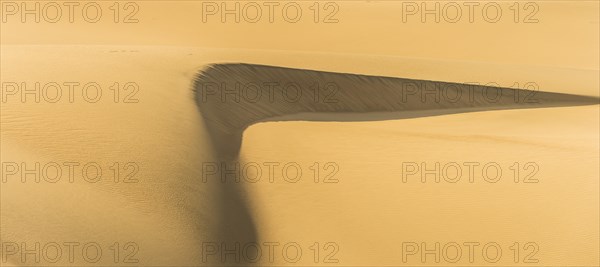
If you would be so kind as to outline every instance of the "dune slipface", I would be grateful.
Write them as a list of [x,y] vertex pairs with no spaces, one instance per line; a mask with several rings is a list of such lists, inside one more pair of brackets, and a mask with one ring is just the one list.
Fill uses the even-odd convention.
[[[335,121],[365,121],[406,118],[402,111],[429,111],[416,117],[488,110],[569,106],[598,104],[598,98],[594,97],[519,89],[484,86],[477,85],[375,76],[338,73],[247,64],[218,64],[208,66],[198,74],[194,86],[197,101],[211,138],[219,155],[227,159],[237,158],[240,149],[243,130],[253,123],[265,121],[302,120]],[[343,117],[341,113],[353,113]]]

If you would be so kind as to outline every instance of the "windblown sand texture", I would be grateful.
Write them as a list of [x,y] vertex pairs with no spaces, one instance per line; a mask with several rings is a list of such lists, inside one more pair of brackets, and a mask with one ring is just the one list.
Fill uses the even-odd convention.
[[[2,163],[56,163],[76,162],[80,164],[70,183],[65,170],[59,182],[35,182],[33,176],[8,175],[4,168],[0,188],[0,239],[2,244],[27,243],[29,250],[35,243],[96,242],[103,248],[103,256],[94,264],[84,259],[79,246],[72,262],[64,249],[60,262],[38,261],[0,250],[0,266],[394,266],[593,266],[599,265],[599,137],[599,5],[597,1],[544,1],[539,4],[538,24],[512,23],[511,12],[500,23],[420,23],[416,18],[402,24],[401,1],[339,1],[338,24],[314,23],[308,12],[312,2],[301,2],[307,16],[297,23],[222,23],[216,16],[203,23],[200,1],[141,1],[136,24],[113,23],[108,2],[99,2],[105,12],[101,22],[23,23],[11,16],[0,28],[0,82],[24,84],[31,90],[35,83],[98,82],[103,94],[98,102],[88,103],[77,88],[72,102],[64,85],[59,102],[22,100],[21,93],[8,94],[4,86],[0,106],[0,156]],[[283,87],[276,87],[274,100],[249,101],[243,97],[237,102],[221,98],[221,89],[257,83],[263,91],[265,82],[299,85],[303,94],[295,101],[281,99]],[[422,262],[420,252],[403,260],[403,244],[426,244],[427,249],[457,242],[463,248],[460,261],[453,263],[430,255]],[[225,244],[258,242],[263,254],[256,263],[218,253],[207,255],[206,244]],[[239,164],[240,171],[249,166],[263,166],[257,181],[232,182],[232,175],[222,184],[223,168],[207,174],[206,163]],[[438,162],[442,167],[454,162],[462,167],[462,178],[456,182],[423,175],[422,163],[432,170]],[[458,101],[422,99],[414,83],[425,89],[467,92]],[[119,161],[124,179],[126,162],[136,162],[135,183],[113,182],[111,165]],[[122,91],[116,102],[111,85],[133,82],[140,86],[131,103],[123,103],[130,91]],[[91,161],[102,167],[102,180],[87,183],[80,167]],[[493,264],[482,257],[482,246],[496,242],[502,249],[502,257]],[[501,180],[491,183],[482,173],[483,165],[493,163],[501,167]],[[295,243],[302,248],[302,256],[294,263],[282,255],[283,245]],[[299,182],[288,181],[282,167],[293,162],[303,170]],[[471,263],[464,242],[479,242]],[[133,250],[123,245],[134,241],[136,263],[122,262]],[[471,183],[464,163],[479,163]],[[277,162],[272,182],[267,176],[266,162]],[[265,242],[279,244],[270,260]],[[311,90],[316,82],[323,94],[316,102]],[[120,257],[116,263],[110,246],[119,243]],[[406,175],[405,164],[421,168],[413,175]],[[485,93],[502,92],[498,101],[481,96]],[[533,96],[525,84],[532,82],[538,87]],[[329,84],[334,84],[337,92],[328,99]],[[534,183],[524,183],[524,177],[533,173]],[[506,11],[514,2],[499,2]],[[517,262],[511,245],[520,248]],[[514,177],[515,162],[520,172],[516,183]],[[538,262],[523,262],[529,256]]]

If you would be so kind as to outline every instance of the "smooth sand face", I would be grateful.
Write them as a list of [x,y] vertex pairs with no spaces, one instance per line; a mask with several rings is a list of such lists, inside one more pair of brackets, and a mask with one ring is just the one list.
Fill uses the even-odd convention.
[[[98,4],[104,15],[95,23],[86,23],[81,11],[83,3],[72,17],[75,23],[70,23],[66,14],[56,23],[19,23],[19,13],[7,17],[7,23],[2,32],[2,44],[70,44],[198,46],[220,48],[255,49],[363,54],[465,61],[496,62],[517,66],[522,64],[573,68],[598,69],[599,44],[598,3],[594,1],[534,1],[535,6],[527,6],[528,1],[518,1],[519,14],[515,13],[515,2],[499,1],[487,6],[488,11],[484,13],[483,8],[488,2],[473,1],[473,16],[469,16],[469,6],[460,1],[461,17],[454,19],[452,7],[453,2],[439,2],[441,11],[448,14],[440,17],[437,24],[434,15],[428,15],[422,20],[421,1],[335,1],[330,8],[321,3],[315,24],[314,2],[306,1],[292,2],[301,9],[302,15],[292,24],[295,8],[291,7],[287,16],[282,15],[285,2],[272,1],[280,4],[270,17],[269,8],[259,1],[262,15],[255,23],[251,23],[254,14],[251,6],[240,4],[240,10],[246,7],[248,13],[239,15],[239,23],[235,23],[235,16],[229,14],[222,20],[221,1],[142,1],[136,2],[137,12],[128,21],[124,17],[134,11],[133,7],[122,11],[116,24],[110,2]],[[219,4],[219,10],[213,15],[203,5]],[[419,5],[417,14],[410,15],[406,6],[415,4]],[[495,19],[496,4],[501,11],[501,16]],[[231,9],[235,7],[233,2],[224,7]],[[431,4],[425,8],[433,9],[435,5]],[[136,19],[138,23],[124,23]],[[94,16],[91,8],[89,17]]]
[[[339,24],[326,25],[303,22],[294,25],[277,23],[263,25],[202,23],[194,2],[139,2],[141,23],[128,25],[98,24],[2,24],[1,82],[75,82],[100,84],[104,92],[98,103],[89,103],[77,93],[72,104],[64,94],[57,103],[22,103],[16,95],[1,103],[1,155],[3,163],[51,163],[79,162],[73,183],[69,182],[65,166],[60,181],[35,183],[31,175],[21,184],[19,175],[10,175],[1,185],[0,236],[4,245],[14,242],[27,245],[72,242],[83,244],[98,243],[104,254],[95,264],[79,254],[69,263],[65,246],[59,266],[135,265],[127,260],[137,259],[144,266],[215,266],[223,255],[206,253],[212,244],[234,243],[224,225],[244,220],[243,212],[250,212],[262,255],[259,265],[329,265],[333,266],[400,265],[491,265],[592,266],[598,264],[599,185],[598,181],[599,105],[481,112],[436,116],[416,112],[411,119],[358,122],[268,122],[253,125],[245,131],[240,153],[240,164],[254,174],[253,164],[261,164],[262,178],[254,183],[243,180],[235,189],[245,205],[227,205],[227,191],[213,174],[203,183],[203,163],[219,162],[191,88],[199,70],[212,63],[239,62],[336,72],[457,82],[495,83],[508,87],[534,81],[542,91],[598,96],[598,2],[539,2],[541,23],[523,26],[504,24],[395,24],[400,17],[397,4],[382,2],[358,3],[340,2]],[[425,183],[420,182],[422,171],[412,173],[405,168],[453,164],[460,164],[463,176],[457,181],[427,175]],[[104,173],[100,182],[86,182],[81,173],[82,165],[97,162]],[[481,174],[482,165],[498,163],[503,173],[498,183],[489,182]],[[37,264],[31,255],[23,262],[19,251],[1,265],[51,265],[43,255]],[[116,104],[110,85],[137,82],[140,91],[128,99],[129,91],[121,91]],[[439,264],[431,253],[422,261],[420,250],[413,255],[406,251],[425,248],[431,249],[440,243]],[[285,177],[281,172],[285,164],[300,166],[303,174],[300,181],[292,183],[293,169]],[[265,163],[277,162],[272,183],[267,180]],[[467,175],[469,162],[480,163],[472,184]],[[502,258],[491,264],[496,243],[502,250]],[[114,162],[120,162],[119,183],[114,183]],[[462,249],[461,259],[454,264],[455,242]],[[468,244],[479,243],[470,262]],[[135,170],[134,183],[123,183],[130,171]],[[521,179],[514,183],[515,161]],[[242,259],[241,265],[248,265],[246,254],[237,253]],[[294,260],[296,247],[302,248],[302,256]],[[223,49],[201,49],[192,46],[215,46]],[[114,261],[114,242],[121,256]],[[268,256],[269,246],[275,247],[272,261]],[[481,249],[490,247],[486,259]],[[315,161],[319,180],[315,182]],[[519,254],[515,262],[516,242]],[[122,103],[127,99],[139,103]]]

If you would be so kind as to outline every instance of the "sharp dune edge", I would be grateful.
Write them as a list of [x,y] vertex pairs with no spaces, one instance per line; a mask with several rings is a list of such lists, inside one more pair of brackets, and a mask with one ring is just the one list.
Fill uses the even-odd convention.
[[[214,64],[208,66],[197,75],[194,86],[197,101],[206,126],[220,156],[231,160],[238,156],[241,145],[243,131],[252,124],[265,121],[303,120],[330,121],[368,121],[407,118],[401,113],[408,111],[434,111],[427,114],[412,116],[416,117],[488,110],[590,105],[599,104],[599,98],[595,97],[558,93],[455,83],[318,71],[249,64]],[[339,116],[341,113],[369,113],[365,116]],[[336,115],[327,116],[328,112]]]

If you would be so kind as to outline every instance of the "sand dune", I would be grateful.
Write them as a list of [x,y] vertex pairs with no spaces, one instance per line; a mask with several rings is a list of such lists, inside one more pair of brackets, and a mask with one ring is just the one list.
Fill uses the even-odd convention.
[[[0,173],[0,266],[465,266],[600,266],[600,169],[600,104],[600,60],[600,2],[596,1],[223,1],[1,1],[0,37]],[[302,13],[298,21],[289,21],[297,7]],[[70,259],[67,244],[79,243]],[[56,243],[62,248],[62,256],[55,260]],[[250,21],[254,11],[262,13],[258,21]],[[466,244],[478,244],[472,254]],[[264,98],[255,99],[256,87]],[[278,83],[272,92],[264,89]],[[238,93],[239,101],[228,101]],[[266,4],[274,4],[273,14]]]
[[[371,121],[426,117],[469,112],[481,112],[495,110],[590,105],[598,104],[599,99],[595,97],[517,89],[387,77],[337,73],[246,64],[209,65],[199,73],[194,85],[196,100],[217,156],[228,166],[240,161],[239,153],[242,143],[244,129],[258,122],[279,121]],[[253,212],[249,208],[247,202],[251,201],[245,194],[239,182],[227,180],[223,194],[226,211],[235,211],[234,213],[225,212],[228,219],[222,226],[227,239],[248,242],[260,242]]]
[[[568,69],[521,65],[517,67],[487,62],[442,61],[345,54],[328,55],[283,51],[255,51],[177,47],[2,46],[1,82],[67,82],[98,82],[106,93],[97,103],[88,103],[78,95],[72,104],[65,93],[58,103],[22,101],[20,95],[3,95],[1,110],[2,162],[99,162],[107,176],[99,183],[86,183],[82,174],[77,172],[74,183],[20,182],[19,175],[11,175],[1,188],[2,206],[0,239],[4,242],[98,242],[106,252],[100,262],[92,264],[79,257],[72,263],[63,257],[60,265],[88,266],[115,265],[109,245],[134,241],[140,246],[135,256],[143,266],[210,266],[236,263],[231,256],[223,262],[218,254],[205,258],[204,242],[280,242],[274,261],[264,257],[255,265],[402,265],[401,242],[498,242],[506,252],[498,264],[515,266],[509,246],[515,242],[539,244],[538,265],[593,265],[597,263],[598,239],[598,122],[597,83],[593,69]],[[324,74],[343,84],[348,79],[364,86],[340,86],[338,106],[324,102],[311,105],[277,102],[260,110],[246,102],[247,112],[266,111],[260,116],[269,117],[281,114],[277,112],[338,111],[344,112],[315,117],[308,113],[252,125],[245,130],[239,158],[226,160],[244,164],[277,161],[282,165],[293,161],[301,166],[305,174],[299,183],[286,182],[279,174],[271,184],[264,178],[258,182],[221,183],[217,172],[204,181],[203,163],[223,162],[220,146],[212,141],[209,118],[218,118],[229,126],[241,130],[254,121],[246,119],[229,120],[227,116],[243,115],[226,102],[200,103],[198,81],[222,82],[255,81],[296,82],[303,85],[314,79],[321,81]],[[524,81],[533,76],[540,87],[539,104],[516,105],[507,99],[494,107],[473,101],[470,111],[489,111],[464,113],[455,103],[434,103],[425,110],[380,96],[387,103],[381,111],[409,108],[403,115],[345,113],[379,107],[376,102],[352,102],[354,93],[367,95],[377,87],[395,97],[394,84],[405,79],[487,84],[492,81],[509,87],[514,80]],[[401,162],[498,162],[509,175],[513,162],[539,164],[538,184],[513,183],[510,177],[492,185],[477,177],[476,183],[420,183],[417,175],[403,183]],[[137,184],[112,183],[109,168],[114,162],[138,162]],[[109,88],[114,83],[138,82],[137,103],[115,102]],[[283,244],[298,243],[305,253],[296,264],[280,256]],[[323,183],[323,178],[332,169],[322,169],[330,161],[339,168],[333,184]],[[314,184],[310,166],[319,161],[322,180]],[[417,255],[406,264],[447,266],[448,262],[420,262]],[[36,265],[31,259],[23,264],[18,253],[7,258],[12,265]],[[319,242],[319,261],[315,262],[311,246]],[[331,253],[338,263],[323,262]],[[247,62],[253,65],[233,65],[226,62]],[[490,264],[479,257],[473,264]],[[251,265],[243,256],[239,265]],[[42,259],[41,266],[50,265]]]

